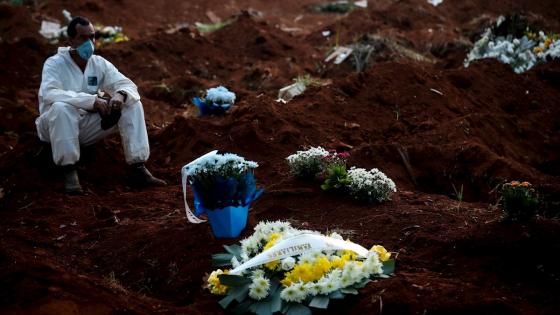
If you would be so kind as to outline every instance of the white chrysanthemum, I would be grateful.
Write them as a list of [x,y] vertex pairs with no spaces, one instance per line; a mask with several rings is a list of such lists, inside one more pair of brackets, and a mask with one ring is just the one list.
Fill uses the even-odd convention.
[[249,289],[249,296],[254,299],[256,300],[260,300],[267,297],[268,295],[268,290],[266,290],[260,287],[256,287],[250,286]]
[[333,269],[332,271],[328,273],[326,277],[330,279],[339,279],[342,275],[342,270],[338,269]]
[[368,256],[364,262],[363,266],[363,270],[369,274],[380,274],[383,272],[382,268],[382,264],[379,258],[379,256],[376,252],[370,251],[368,254]]
[[340,286],[343,288],[345,288],[353,284],[353,280],[350,275],[346,275],[342,274],[344,275],[340,278]]
[[258,167],[258,163],[246,160],[242,157],[232,153],[220,154],[216,153],[208,156],[202,157],[194,163],[185,166],[184,170],[187,176],[195,176],[202,173],[207,174],[220,174],[225,175],[240,174],[244,172]]
[[338,278],[325,277],[318,282],[319,289],[321,294],[327,295],[341,288],[340,283],[340,279]]
[[264,277],[258,277],[253,280],[253,285],[254,283],[257,287],[258,286],[265,288],[269,288],[270,284],[270,280]]
[[351,195],[358,200],[367,201],[375,201],[382,202],[390,199],[392,194],[397,191],[395,183],[382,172],[375,168],[368,171],[362,168],[352,167],[348,172],[348,177],[350,181],[348,188]]
[[560,39],[552,43],[549,47],[545,52],[541,53],[540,59],[542,60],[546,60],[548,58],[553,58],[551,59],[560,58]]
[[297,293],[297,298],[300,302],[304,300],[308,295],[308,292],[306,287],[304,283],[303,282],[299,282],[297,283],[292,285],[295,289],[298,294]]
[[281,261],[281,266],[282,270],[287,271],[291,270],[294,268],[296,261],[293,257],[287,257]]
[[293,174],[300,177],[310,177],[322,171],[324,167],[323,159],[331,154],[321,147],[313,147],[309,149],[304,151],[297,151],[297,153],[291,155],[286,158],[288,164]]
[[313,264],[315,260],[315,255],[314,257],[313,253],[308,253],[301,255],[298,259],[298,263],[306,263]]
[[257,224],[258,225],[254,227],[255,233],[259,233],[267,236],[272,233],[280,233],[291,230],[292,228],[290,223],[285,221],[264,221]]
[[253,282],[249,285],[249,296],[252,298],[256,300],[260,300],[267,297],[269,292],[270,285],[270,281],[264,277],[255,277],[257,278],[253,278]]
[[[503,36],[496,36],[492,33],[492,29],[488,28],[479,40],[474,45],[464,62],[464,66],[467,67],[475,60],[487,58],[494,58],[503,63],[508,64],[513,68],[516,73],[522,73],[530,69],[539,63],[547,62],[547,58],[556,58],[560,57],[560,50],[555,51],[554,43],[550,43],[551,39],[542,31],[538,32],[538,36],[530,38],[526,35],[519,38],[515,38],[511,35]],[[501,16],[496,24],[497,26],[506,19]]]
[[246,261],[245,257],[250,258],[259,253],[264,245],[269,241],[269,238],[272,233],[279,233],[280,237],[277,241],[281,240],[295,234],[299,231],[291,227],[290,222],[280,221],[263,221],[256,225],[254,229],[255,231],[252,235],[245,239],[241,240],[242,254],[243,261]]
[[357,282],[368,276],[368,275],[364,273],[363,268],[356,263],[351,261],[346,263],[343,269],[343,274],[342,272],[343,277],[349,277],[352,283]]
[[259,237],[253,236],[252,237],[245,239],[241,241],[241,246],[242,250],[241,257],[244,261],[248,260],[249,256],[259,250]]
[[351,261],[349,261],[344,265],[343,270],[343,275],[346,274],[352,273],[357,270],[357,266],[355,262]]
[[212,102],[220,104],[233,104],[235,101],[236,97],[235,93],[231,92],[226,88],[222,86],[220,86],[215,88],[211,88],[207,90],[206,99]]
[[309,295],[312,296],[318,295],[321,291],[321,285],[317,282],[307,282],[309,283],[305,283],[305,287]]
[[251,278],[253,279],[260,278],[264,277],[265,273],[264,270],[260,269],[256,269],[252,271]]
[[280,298],[288,302],[298,302],[298,303],[304,300],[306,296],[302,294],[302,291],[300,287],[302,285],[298,284],[294,284],[285,288],[281,291]]

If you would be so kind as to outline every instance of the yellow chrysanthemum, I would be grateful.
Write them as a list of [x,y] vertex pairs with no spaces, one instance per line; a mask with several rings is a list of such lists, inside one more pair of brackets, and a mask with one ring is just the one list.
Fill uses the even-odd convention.
[[266,250],[270,248],[276,244],[281,235],[280,233],[273,233],[269,235],[267,244],[264,246],[263,250]]
[[355,259],[355,255],[349,254],[343,254],[341,257],[341,258],[345,263],[349,261],[354,261]]
[[271,270],[277,270],[280,264],[279,260],[276,260],[269,262],[265,264],[265,267]]
[[291,278],[287,277],[280,281],[281,284],[286,287],[290,286],[294,283]]
[[331,267],[334,268],[342,269],[346,263],[346,260],[337,257],[331,261]]
[[319,265],[306,263],[302,263],[295,266],[293,270],[287,273],[285,277],[281,282],[284,286],[288,286],[294,283],[301,282],[305,283],[318,280],[323,277],[324,273],[323,271],[324,267],[324,262]]
[[348,250],[344,250],[343,253],[342,257],[347,261],[354,260],[356,260],[357,256],[357,255],[354,251]]
[[[267,244],[263,247],[263,251],[268,249],[275,245],[280,237],[281,237],[281,233],[273,233],[269,235]],[[276,260],[265,264],[265,267],[271,270],[276,270],[279,266],[279,262],[280,261]]]
[[329,260],[326,256],[322,256],[322,257],[317,258],[313,266],[314,272],[318,274],[320,273],[321,274],[319,278],[320,278],[331,269],[331,264]]
[[129,38],[125,35],[122,33],[117,33],[114,39],[114,42],[117,43],[122,42],[129,41]]
[[208,284],[208,288],[212,294],[219,295],[223,295],[227,294],[228,286],[224,285],[221,284],[219,279],[218,276],[222,274],[228,274],[230,270],[223,270],[219,269],[217,270],[212,272],[208,278],[207,282]]
[[390,258],[391,254],[392,253],[388,252],[387,251],[383,246],[377,245],[375,245],[369,250],[378,253],[379,257],[380,260],[384,262],[385,261],[386,261]]

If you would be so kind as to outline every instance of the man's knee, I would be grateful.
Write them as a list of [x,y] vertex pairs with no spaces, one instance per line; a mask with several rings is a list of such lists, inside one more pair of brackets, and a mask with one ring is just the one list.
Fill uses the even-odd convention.
[[77,114],[77,109],[73,106],[67,103],[63,102],[54,102],[51,106],[50,111],[57,116],[60,114],[66,115],[70,115]]
[[75,108],[71,105],[67,103],[63,102],[54,102],[51,106],[51,110],[58,111],[65,111],[74,110]]

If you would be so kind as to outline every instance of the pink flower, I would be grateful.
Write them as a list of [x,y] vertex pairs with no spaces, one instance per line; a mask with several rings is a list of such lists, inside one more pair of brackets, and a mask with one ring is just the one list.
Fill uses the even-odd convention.
[[337,157],[342,159],[346,159],[350,157],[350,153],[348,152],[339,152],[341,153],[337,153]]

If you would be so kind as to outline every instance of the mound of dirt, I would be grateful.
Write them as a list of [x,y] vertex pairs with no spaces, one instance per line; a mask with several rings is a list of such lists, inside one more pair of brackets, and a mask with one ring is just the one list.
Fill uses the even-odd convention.
[[5,42],[10,43],[16,42],[23,38],[33,37],[34,38],[39,38],[40,36],[38,32],[40,28],[40,20],[33,18],[28,8],[21,6],[13,6],[6,3],[0,3],[0,44]]

